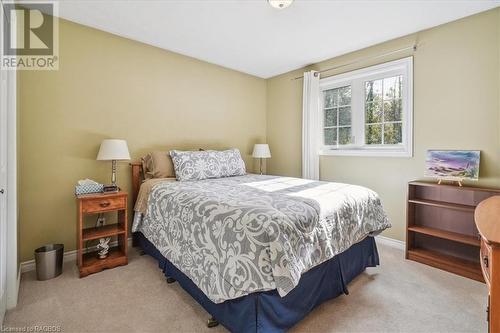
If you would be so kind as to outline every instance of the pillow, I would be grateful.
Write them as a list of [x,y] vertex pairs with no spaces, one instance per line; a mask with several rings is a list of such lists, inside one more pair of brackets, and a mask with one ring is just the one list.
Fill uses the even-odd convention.
[[220,178],[224,177],[245,175],[246,171],[244,162],[238,149],[229,149],[231,150],[219,151],[210,150],[204,151],[183,151],[173,150],[169,152],[172,159],[177,180],[181,181],[190,180],[201,180],[211,178]]
[[145,179],[175,177],[174,166],[173,168],[172,160],[168,153],[169,152],[155,151],[148,154],[141,159],[142,161],[143,170]]

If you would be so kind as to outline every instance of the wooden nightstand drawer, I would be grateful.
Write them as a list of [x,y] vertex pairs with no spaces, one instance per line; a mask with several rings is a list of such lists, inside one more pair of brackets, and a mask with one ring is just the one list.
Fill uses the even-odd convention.
[[123,196],[119,197],[112,197],[100,196],[102,197],[83,200],[82,203],[82,209],[84,213],[94,213],[110,211],[121,209],[125,209],[126,205],[126,197]]
[[480,252],[481,260],[481,266],[484,277],[487,284],[490,285],[491,269],[491,256],[492,250],[490,246],[486,243],[484,239],[482,239],[481,242],[481,248]]

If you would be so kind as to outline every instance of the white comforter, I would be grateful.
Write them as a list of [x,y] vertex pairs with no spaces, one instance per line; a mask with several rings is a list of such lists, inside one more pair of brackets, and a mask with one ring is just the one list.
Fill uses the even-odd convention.
[[248,175],[199,181],[161,182],[154,186],[149,196],[146,214],[135,213],[133,231],[140,231],[170,261],[187,276],[213,301],[217,303],[243,296],[253,292],[276,289],[282,297],[298,284],[301,274],[342,252],[374,232],[380,232],[390,226],[378,196],[375,192],[363,187],[346,184],[314,181],[285,177]]

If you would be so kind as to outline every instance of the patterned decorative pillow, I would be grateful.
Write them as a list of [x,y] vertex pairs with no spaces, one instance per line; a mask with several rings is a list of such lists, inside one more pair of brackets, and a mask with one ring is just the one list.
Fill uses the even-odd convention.
[[245,175],[246,169],[239,150],[235,148],[223,151],[208,150],[204,151],[184,151],[172,150],[170,153],[174,166],[176,178],[180,181],[191,180],[201,180],[211,178],[218,178]]

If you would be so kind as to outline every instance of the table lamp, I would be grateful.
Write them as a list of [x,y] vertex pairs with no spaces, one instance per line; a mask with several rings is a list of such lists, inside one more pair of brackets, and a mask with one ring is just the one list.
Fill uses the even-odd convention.
[[268,144],[255,144],[254,147],[252,157],[261,159],[260,160],[260,172],[261,176],[263,174],[262,169],[262,159],[265,158],[271,158],[271,155],[270,150]]
[[125,140],[113,139],[106,139],[102,141],[97,157],[97,160],[112,161],[112,179],[111,177],[112,186],[116,186],[116,160],[130,160],[130,156],[127,144]]

